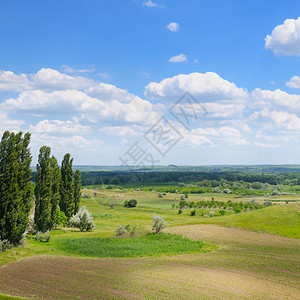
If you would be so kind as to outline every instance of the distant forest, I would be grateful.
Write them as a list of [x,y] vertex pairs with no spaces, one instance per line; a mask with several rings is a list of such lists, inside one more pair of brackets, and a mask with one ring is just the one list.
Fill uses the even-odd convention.
[[[100,184],[109,185],[127,186],[152,185],[169,185],[181,183],[196,183],[204,180],[215,181],[219,181],[223,180],[230,181],[242,181],[252,183],[256,182],[263,183],[267,183],[273,185],[283,184],[288,185],[300,185],[300,172],[289,172],[267,173],[239,172],[175,172],[137,171],[131,172],[127,171],[97,171],[99,172],[91,171],[83,171],[81,174],[81,182],[83,186],[90,185],[102,185]],[[35,181],[35,171],[32,174],[32,181]]]

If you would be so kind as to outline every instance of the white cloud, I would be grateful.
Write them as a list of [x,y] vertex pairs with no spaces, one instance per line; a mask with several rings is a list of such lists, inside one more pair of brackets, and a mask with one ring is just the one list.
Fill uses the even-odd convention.
[[28,90],[30,91],[25,91],[19,94],[18,98],[10,98],[3,102],[0,106],[3,110],[12,111],[26,111],[31,114],[33,113],[48,114],[56,113],[57,114],[69,114],[79,112],[83,112],[93,111],[98,108],[101,103],[96,99],[90,97],[80,91],[70,90],[48,92],[40,90]]
[[224,143],[224,142],[230,145],[238,145],[236,146],[245,145],[250,145],[238,129],[228,126],[222,126],[220,127],[213,127],[199,128],[193,129],[189,132],[184,133],[185,140],[189,141],[190,144],[195,145],[205,145],[205,144],[213,146]]
[[43,90],[63,90],[72,89],[81,90],[89,87],[96,84],[94,80],[85,77],[79,76],[70,76],[66,74],[61,73],[56,70],[48,68],[43,68],[36,73],[37,74],[29,75],[23,74],[17,75],[10,71],[0,71],[0,91],[11,91],[20,92],[28,90],[32,90],[36,89]]
[[169,60],[169,62],[178,63],[187,61],[187,58],[185,54],[179,54],[179,55],[171,57]]
[[254,144],[256,147],[267,148],[277,148],[280,146],[277,144],[269,144],[258,142],[254,142]]
[[99,130],[99,131],[109,135],[124,136],[131,135],[133,136],[138,135],[138,134],[143,132],[144,127],[134,125],[132,126],[107,126],[100,129]]
[[56,70],[48,68],[43,68],[36,73],[37,74],[31,76],[32,82],[32,88],[35,89],[61,90],[65,90],[72,89],[81,90],[89,87],[90,86],[95,84],[94,80],[85,77],[79,76],[71,76],[61,73]]
[[296,89],[300,88],[300,77],[298,76],[293,76],[286,84],[289,88],[292,88]]
[[153,0],[149,0],[145,2],[143,2],[143,6],[152,7],[158,7],[158,4],[157,4],[153,2],[151,1]]
[[13,131],[20,131],[21,129],[21,127],[24,123],[24,121],[20,120],[13,120],[9,118],[6,114],[0,111],[0,131],[1,135],[4,131],[8,130]]
[[75,69],[70,67],[66,65],[63,65],[62,67],[65,72],[70,73],[86,73],[95,72],[95,69],[94,68],[86,69]]
[[128,92],[127,90],[121,89],[113,85],[105,83],[99,83],[97,84],[92,86],[86,89],[85,92],[88,95],[99,99],[105,101],[117,100],[124,103],[132,101],[136,96]]
[[[63,136],[63,137],[52,135],[45,133],[33,133],[32,136],[32,143],[33,147],[38,148],[42,145],[47,145],[56,150],[56,151],[62,149],[72,149],[81,148],[85,149],[87,148],[91,149],[94,145],[95,147],[95,142],[91,141],[80,135]],[[102,142],[98,141],[96,142],[100,143]]]
[[30,82],[27,75],[23,74],[18,75],[10,71],[0,71],[0,91],[8,91],[19,92],[30,87]]
[[254,108],[265,109],[263,108],[274,109],[280,111],[286,111],[296,113],[300,113],[300,95],[290,94],[284,91],[277,89],[273,91],[267,90],[262,90],[258,88],[251,93],[251,102],[249,103],[250,107]]
[[179,29],[179,24],[175,22],[173,22],[169,23],[166,27],[166,29],[170,30],[168,31],[177,32]]
[[236,87],[235,84],[221,78],[218,74],[211,72],[201,73],[180,74],[171,78],[164,79],[160,82],[152,82],[147,85],[145,89],[145,96],[153,99],[170,100],[174,101],[177,100],[187,92],[203,102],[212,102],[229,100],[229,105],[231,101],[236,104],[243,103],[248,96],[247,90]]
[[79,124],[77,119],[75,122],[73,121],[51,120],[46,119],[39,122],[34,126],[35,125],[30,125],[29,131],[35,133],[55,133],[62,134],[60,133],[67,134],[87,134],[91,132],[91,128],[88,126],[84,126]]
[[73,114],[81,116],[81,118],[95,123],[100,122],[123,122],[149,124],[155,121],[159,117],[159,113],[164,107],[160,105],[155,105],[148,101],[142,99],[136,96],[131,95],[131,99],[125,103],[115,100],[109,99],[106,101],[91,97],[83,92],[79,91],[71,90],[48,92],[39,90],[21,92],[18,97],[7,99],[4,103],[0,104],[0,109],[11,112],[25,112],[30,115],[35,114]]
[[300,56],[300,17],[297,19],[286,19],[283,24],[276,26],[273,30],[271,34],[266,36],[265,41],[265,48],[273,51],[277,55],[282,55],[291,56],[293,55]]
[[252,114],[249,118],[249,120],[262,125],[263,128],[268,130],[273,129],[283,130],[294,131],[300,131],[300,119],[296,114],[292,114],[280,111],[274,111],[276,110],[270,111],[266,108],[264,109],[256,112]]

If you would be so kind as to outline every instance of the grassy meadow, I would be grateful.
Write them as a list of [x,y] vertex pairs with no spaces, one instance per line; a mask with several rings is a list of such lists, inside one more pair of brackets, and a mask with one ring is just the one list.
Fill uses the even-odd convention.
[[[299,296],[300,204],[300,195],[255,197],[257,202],[272,201],[273,206],[239,213],[229,210],[222,216],[218,208],[197,208],[195,216],[191,216],[191,208],[184,209],[178,215],[180,195],[175,193],[167,193],[161,197],[155,191],[138,191],[129,189],[125,192],[108,189],[82,189],[91,198],[83,198],[80,204],[86,206],[92,213],[96,227],[90,232],[80,232],[77,228],[59,227],[51,232],[51,238],[49,242],[36,241],[32,235],[26,239],[25,245],[0,253],[0,293],[24,298],[63,299],[69,298],[100,299],[202,299],[212,298],[233,299],[289,299]],[[212,197],[217,201],[250,202],[254,197],[210,193],[188,195],[187,201],[210,201]],[[164,215],[169,226],[162,233],[155,235],[151,233],[152,214]],[[117,226],[129,224],[136,229],[132,235],[116,236]],[[123,208],[123,201],[136,198],[138,205],[133,208]],[[208,216],[213,209],[214,216]],[[10,299],[1,295],[0,299]]]

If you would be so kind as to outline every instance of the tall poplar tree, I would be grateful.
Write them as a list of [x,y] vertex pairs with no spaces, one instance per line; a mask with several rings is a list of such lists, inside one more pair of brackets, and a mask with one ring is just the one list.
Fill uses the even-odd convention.
[[76,169],[75,173],[74,184],[74,214],[76,214],[78,212],[81,198],[81,174],[80,170]]
[[51,161],[50,157],[51,151],[50,147],[46,146],[42,146],[39,151],[38,161],[37,166],[36,183],[35,192],[35,209],[34,220],[38,230],[44,232],[45,232],[49,229],[51,220],[51,170],[50,161]]
[[60,192],[61,173],[56,159],[53,155],[50,160],[51,174],[51,218],[50,225],[51,229],[57,221],[58,216],[59,212]]
[[73,172],[72,166],[73,160],[68,152],[64,157],[62,161],[61,170],[61,175],[60,196],[61,196],[60,201],[60,210],[63,211],[68,218],[72,217],[74,213],[75,204],[74,203],[74,193]]
[[50,147],[46,146],[41,147],[38,159],[36,181],[35,196],[36,200],[35,213],[34,219],[36,224],[39,231],[45,232],[52,229],[57,219],[59,211],[59,206],[58,208],[60,197],[59,189],[60,183],[60,170],[58,166],[56,158],[54,156],[50,157],[51,151]]
[[30,177],[31,171],[30,167],[31,161],[31,156],[29,147],[30,139],[30,133],[23,134],[20,132],[16,134],[12,132],[6,131],[3,135],[0,144],[0,239],[7,239],[15,246],[19,244],[27,227],[29,214],[31,206],[31,188]]

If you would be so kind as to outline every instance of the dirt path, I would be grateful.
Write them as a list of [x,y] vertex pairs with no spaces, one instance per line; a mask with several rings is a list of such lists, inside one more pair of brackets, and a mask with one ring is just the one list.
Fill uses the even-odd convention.
[[0,293],[3,293],[37,299],[298,299],[300,294],[299,285],[299,240],[292,239],[212,225],[191,225],[169,228],[169,232],[178,233],[193,238],[200,239],[221,246],[218,250],[214,252],[150,258],[126,259],[87,259],[57,256],[43,256],[27,258],[23,260],[5,265],[0,268]]

